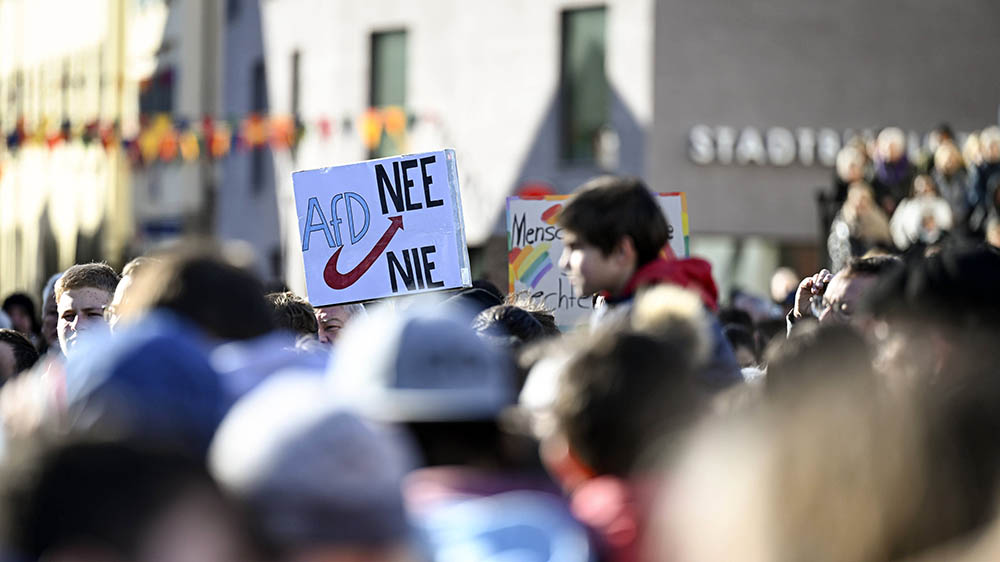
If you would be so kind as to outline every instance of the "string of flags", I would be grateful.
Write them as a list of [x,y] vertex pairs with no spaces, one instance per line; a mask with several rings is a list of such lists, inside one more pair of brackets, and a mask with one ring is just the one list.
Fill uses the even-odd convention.
[[24,118],[19,119],[14,129],[2,136],[3,148],[12,153],[25,146],[46,146],[51,150],[62,144],[78,140],[87,145],[98,142],[106,151],[120,147],[135,167],[155,163],[193,162],[200,159],[219,160],[235,151],[244,152],[266,147],[276,150],[294,149],[306,134],[315,134],[325,141],[338,134],[351,134],[356,127],[364,146],[373,151],[386,135],[401,147],[405,139],[405,135],[418,119],[430,121],[437,120],[433,115],[418,116],[398,106],[366,109],[358,119],[322,117],[307,123],[297,116],[252,113],[240,119],[223,119],[206,116],[199,120],[192,120],[166,113],[141,115],[138,134],[123,137],[119,123],[95,121],[84,123],[75,123],[65,120],[55,125],[43,118],[35,127],[26,126]]

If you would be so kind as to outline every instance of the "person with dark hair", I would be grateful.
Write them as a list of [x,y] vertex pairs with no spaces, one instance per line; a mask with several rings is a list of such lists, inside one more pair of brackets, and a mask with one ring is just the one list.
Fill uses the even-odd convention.
[[511,294],[505,299],[504,304],[517,306],[531,314],[539,323],[543,329],[544,337],[555,337],[561,335],[562,332],[556,323],[554,312],[545,306],[541,301],[532,298],[525,292],[517,294]]
[[674,349],[671,341],[628,332],[602,334],[571,360],[563,376],[554,407],[558,430],[565,438],[574,456],[593,474],[627,478],[652,465],[643,463],[654,460],[644,455],[656,453],[653,445],[676,439],[696,418],[704,402],[693,374],[694,365],[684,359],[689,355],[680,349]]
[[51,276],[46,283],[43,289],[42,314],[40,332],[43,346],[39,348],[43,353],[52,350],[53,353],[62,353],[58,341],[58,311],[57,302],[55,296],[55,286],[62,273],[60,272]]
[[17,330],[0,330],[0,385],[29,369],[35,364],[39,357],[37,350],[25,336]]
[[626,267],[615,272],[602,268],[573,271],[572,278],[582,294],[593,294],[604,290],[614,295],[622,292],[634,270],[654,261],[672,236],[672,231],[651,192],[640,179],[605,176],[588,182],[577,191],[558,215],[558,224],[564,229],[565,245],[567,249],[593,247],[594,264],[599,266],[598,257],[619,262]]
[[[713,313],[718,309],[718,292],[708,261],[698,258],[667,258],[663,252],[672,235],[672,226],[668,224],[655,198],[643,182],[637,179],[606,176],[587,182],[568,201],[556,219],[563,230],[564,249],[558,263],[580,295],[599,294],[603,299],[591,319],[592,326],[613,323],[616,316],[629,316],[637,292],[661,284],[677,285],[698,294],[706,308]],[[737,363],[717,321],[713,318],[714,347],[710,364],[704,370],[716,383],[719,389],[742,380]]]
[[497,286],[497,285],[487,279],[477,279],[472,282],[472,288],[483,289],[498,299],[502,301],[505,299],[505,295]]
[[255,276],[227,259],[223,250],[212,245],[196,245],[192,243],[162,256],[139,271],[130,289],[130,298],[118,312],[124,319],[130,316],[135,317],[146,311],[156,309],[169,311],[193,323],[208,336],[220,340],[246,340],[261,336],[271,331],[274,325],[271,309],[264,297],[263,286]]
[[10,317],[13,329],[25,335],[31,342],[37,346],[40,328],[40,324],[37,316],[35,312],[36,308],[34,302],[30,296],[25,293],[19,292],[8,295],[4,300],[2,306],[2,310]]
[[719,310],[718,317],[720,324],[725,328],[734,325],[739,327],[747,331],[752,332],[754,328],[754,321],[750,314],[745,310],[729,306],[731,307],[725,307]]
[[880,368],[889,385],[917,406],[926,428],[927,465],[935,467],[933,487],[923,494],[939,501],[941,517],[949,517],[950,525],[926,525],[917,529],[943,539],[967,536],[996,520],[996,499],[1000,490],[1000,450],[995,439],[1000,432],[1000,387],[996,374],[997,337],[1000,332],[1000,299],[995,298],[1000,274],[1000,252],[981,245],[973,247],[950,246],[931,256],[912,255],[905,264],[877,284],[865,298],[866,309],[883,327],[874,333],[881,349]]
[[277,328],[291,332],[298,336],[309,336],[316,337],[319,328],[315,311],[310,304],[290,291],[267,294],[266,298],[272,307],[274,322]]
[[85,334],[89,337],[109,333],[109,328],[105,313],[106,309],[110,304],[120,279],[117,273],[107,264],[100,263],[76,264],[65,271],[55,285],[55,297],[57,302],[58,316],[57,330],[61,349],[67,355],[77,344],[81,336]]
[[767,349],[764,357],[767,367],[765,382],[768,393],[774,395],[790,390],[811,389],[822,384],[839,384],[848,379],[873,383],[875,378],[873,369],[874,353],[864,336],[849,324],[833,323],[816,324],[810,323],[795,331],[786,339],[775,339]]
[[674,453],[704,407],[706,394],[699,389],[693,355],[670,340],[624,331],[604,333],[589,342],[570,360],[561,377],[553,410],[555,423],[552,430],[542,437],[541,450],[546,466],[571,497],[574,513],[603,540],[607,561],[638,561],[649,515],[645,499],[655,495],[656,473],[659,463]]
[[525,345],[545,337],[545,330],[539,321],[529,312],[519,307],[512,305],[497,305],[480,312],[473,320],[472,326],[479,336],[491,341],[500,343],[502,347],[516,351]]
[[846,267],[834,275],[825,269],[814,275],[803,279],[800,283],[795,296],[795,305],[787,317],[788,331],[790,332],[794,324],[805,318],[814,318],[820,322],[835,321],[848,321],[857,312],[863,295],[874,286],[878,279],[889,275],[902,265],[901,258],[894,256],[877,256],[851,260]]
[[468,288],[461,289],[446,300],[451,303],[460,305],[467,309],[468,313],[474,315],[493,306],[501,305],[503,301],[502,296],[487,289],[473,286]]
[[40,445],[18,444],[5,459],[0,480],[0,543],[4,560],[73,560],[79,562],[131,561],[138,562],[237,562],[253,559],[254,553],[236,510],[225,499],[201,463],[183,455],[124,443],[61,443]]
[[752,367],[760,364],[760,355],[758,350],[757,343],[752,332],[741,325],[737,324],[723,325],[723,332],[735,355],[738,363],[741,368]]

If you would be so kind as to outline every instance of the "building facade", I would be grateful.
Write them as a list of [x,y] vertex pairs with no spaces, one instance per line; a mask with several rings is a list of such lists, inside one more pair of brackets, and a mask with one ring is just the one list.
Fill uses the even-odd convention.
[[54,0],[43,2],[31,0],[2,0],[0,6],[0,125],[5,141],[0,152],[0,295],[17,289],[38,293],[48,274],[77,262],[98,259],[121,260],[133,232],[129,169],[120,146],[112,142],[107,149],[97,137],[95,124],[119,124],[119,130],[134,130],[138,125],[138,91],[141,78],[154,63],[155,46],[167,14],[162,4],[121,0]]
[[[468,242],[474,249],[474,268],[501,283],[505,281],[503,217],[505,198],[528,185],[563,194],[602,171],[642,175],[646,167],[646,136],[652,117],[653,0],[617,0],[600,4],[570,0],[517,0],[505,2],[465,2],[458,0],[334,2],[319,0],[262,0],[262,10],[269,99],[273,111],[298,113],[307,124],[326,123],[308,129],[295,154],[275,155],[286,279],[291,288],[304,291],[298,227],[291,187],[291,171],[355,162],[381,154],[455,148],[457,153]],[[369,108],[402,107],[408,118],[404,136],[366,145],[370,123],[364,117]]]

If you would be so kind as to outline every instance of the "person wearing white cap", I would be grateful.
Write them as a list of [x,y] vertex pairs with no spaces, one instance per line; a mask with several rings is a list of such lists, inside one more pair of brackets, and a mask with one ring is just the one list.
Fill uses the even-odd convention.
[[278,562],[362,560],[369,562],[404,562],[421,560],[419,544],[407,518],[401,490],[402,479],[411,465],[407,448],[399,435],[364,420],[342,408],[332,405],[323,380],[312,376],[279,376],[269,379],[238,402],[223,421],[214,439],[208,459],[214,476],[247,507],[266,547],[274,551]]

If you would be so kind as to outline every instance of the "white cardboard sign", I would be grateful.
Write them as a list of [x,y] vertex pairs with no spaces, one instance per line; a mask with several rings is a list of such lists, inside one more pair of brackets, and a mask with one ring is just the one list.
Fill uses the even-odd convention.
[[[556,218],[568,196],[508,197],[507,203],[508,290],[512,293],[525,293],[553,311],[558,325],[567,329],[586,321],[593,307],[593,296],[576,294],[567,276],[559,269],[558,262],[563,249],[562,230],[556,223]],[[676,257],[689,256],[689,228],[685,193],[658,193],[656,197],[673,233],[667,246]]]
[[293,173],[293,184],[309,302],[321,306],[373,300],[379,298],[471,286],[471,274],[465,237],[456,160],[453,150],[406,155]]

